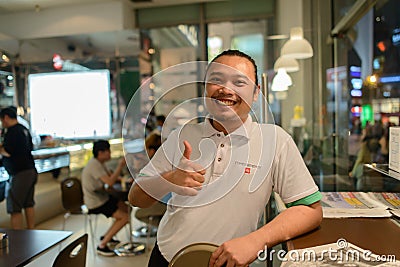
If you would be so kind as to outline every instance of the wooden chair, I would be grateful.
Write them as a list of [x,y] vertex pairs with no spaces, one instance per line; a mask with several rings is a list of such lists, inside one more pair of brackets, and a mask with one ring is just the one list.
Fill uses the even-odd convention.
[[176,253],[171,261],[167,267],[188,267],[186,266],[195,267],[208,267],[209,262],[211,255],[219,246],[213,244],[207,243],[197,243],[186,246],[182,249]]
[[[89,222],[90,232],[94,251],[96,251],[95,242],[94,243],[95,238],[94,234],[95,230],[93,229],[91,216],[88,209],[84,203],[83,198],[83,194],[81,182],[78,178],[74,177],[68,177],[61,182],[62,204],[66,212],[64,215],[64,220],[62,230],[65,230],[66,222],[68,218],[72,215],[85,215],[85,232],[87,232],[87,222]],[[97,225],[97,215],[95,224]]]
[[86,266],[87,244],[88,234],[86,233],[71,243],[62,250],[57,256],[52,266],[55,267],[71,267],[69,266],[78,267],[82,267]]

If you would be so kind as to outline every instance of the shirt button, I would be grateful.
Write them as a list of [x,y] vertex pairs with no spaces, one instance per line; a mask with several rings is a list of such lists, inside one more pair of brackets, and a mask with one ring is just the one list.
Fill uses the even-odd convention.
[[223,159],[220,158],[218,158],[217,161],[219,162]]
[[217,136],[218,137],[222,136],[218,133]]
[[224,147],[224,144],[219,145],[222,147]]

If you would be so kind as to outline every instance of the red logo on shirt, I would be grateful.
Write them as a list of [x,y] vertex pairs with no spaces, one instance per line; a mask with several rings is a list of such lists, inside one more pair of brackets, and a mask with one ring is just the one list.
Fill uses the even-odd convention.
[[251,168],[247,167],[245,169],[245,174],[250,174],[250,169]]

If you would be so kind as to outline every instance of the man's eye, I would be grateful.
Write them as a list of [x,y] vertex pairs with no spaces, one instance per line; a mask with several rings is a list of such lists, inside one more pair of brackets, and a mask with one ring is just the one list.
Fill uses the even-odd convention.
[[213,77],[209,79],[210,84],[211,83],[215,83],[218,84],[222,83],[222,79],[221,79],[217,77]]
[[245,86],[247,83],[245,81],[241,80],[238,80],[233,83],[237,86]]

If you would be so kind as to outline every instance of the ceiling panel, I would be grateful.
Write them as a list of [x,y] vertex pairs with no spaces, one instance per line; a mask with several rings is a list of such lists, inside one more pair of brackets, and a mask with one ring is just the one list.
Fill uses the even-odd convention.
[[[64,58],[74,60],[85,60],[86,57],[93,58],[102,58],[104,59],[118,57],[130,57],[139,55],[140,43],[139,30],[134,28],[134,23],[132,20],[128,26],[124,29],[113,31],[102,31],[97,28],[86,34],[71,35],[55,37],[31,39],[19,39],[14,37],[5,31],[0,30],[0,49],[8,53],[12,60],[17,60],[19,64],[41,62],[48,62],[54,53],[60,53]],[[124,7],[132,8],[132,17],[135,8],[141,8],[170,5],[177,5],[201,2],[213,2],[217,0],[155,0],[143,2],[136,2],[128,0],[36,0],[0,0],[0,15],[10,16],[12,14],[25,14],[42,16],[49,13],[65,10],[75,6],[77,10],[84,5],[98,5],[118,2],[123,3]],[[27,28],[30,22],[25,22]]]

